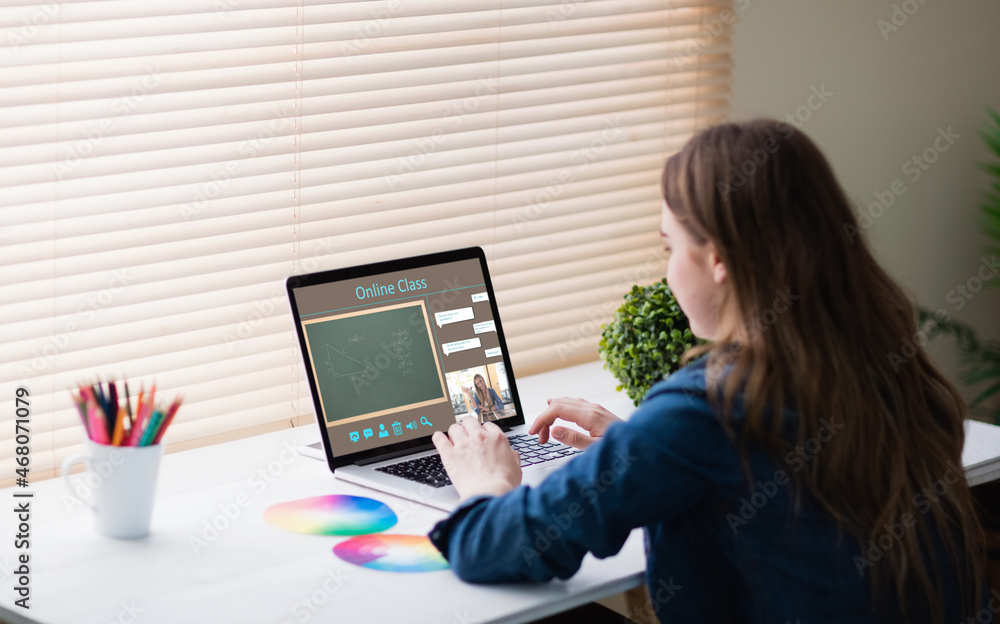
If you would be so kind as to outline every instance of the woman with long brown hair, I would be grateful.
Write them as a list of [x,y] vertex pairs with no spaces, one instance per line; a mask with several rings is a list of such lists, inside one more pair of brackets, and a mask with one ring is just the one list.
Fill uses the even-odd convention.
[[[553,399],[530,431],[588,449],[535,489],[522,488],[516,458],[497,428],[470,423],[433,436],[445,466],[466,502],[430,534],[460,576],[473,581],[542,580],[573,575],[586,551],[601,557],[616,553],[633,527],[644,527],[647,535],[647,581],[654,611],[663,622],[776,622],[815,621],[959,623],[983,613],[985,603],[982,534],[961,465],[966,410],[958,393],[919,347],[913,302],[871,256],[844,193],[819,149],[799,130],[774,120],[722,124],[696,136],[664,166],[661,235],[668,249],[667,279],[695,334],[709,341],[689,354],[690,364],[653,388],[627,423],[581,399]],[[569,519],[545,548],[537,548],[536,532],[551,528],[555,518]],[[590,436],[554,424],[559,418],[582,425]]]
[[498,414],[503,408],[503,403],[500,397],[492,387],[487,385],[484,377],[480,374],[476,374],[473,380],[474,392],[469,387],[462,387],[463,392],[482,423],[490,420],[496,420]]

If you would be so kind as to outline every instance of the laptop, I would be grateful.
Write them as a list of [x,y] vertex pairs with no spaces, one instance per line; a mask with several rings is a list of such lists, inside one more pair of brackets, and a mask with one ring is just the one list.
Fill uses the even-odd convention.
[[523,484],[536,485],[578,451],[558,443],[537,444],[537,437],[528,435],[483,249],[475,247],[291,277],[285,283],[320,431],[321,442],[313,445],[337,478],[450,512],[460,501],[429,438],[466,418],[496,422],[522,457]]

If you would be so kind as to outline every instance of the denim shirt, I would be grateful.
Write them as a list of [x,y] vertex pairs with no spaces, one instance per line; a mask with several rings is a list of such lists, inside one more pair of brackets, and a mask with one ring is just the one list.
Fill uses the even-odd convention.
[[[489,407],[493,408],[502,409],[503,405],[502,400],[493,388],[489,388],[490,400]],[[477,415],[481,415],[483,406],[477,393],[473,393],[474,407]]]
[[[886,598],[890,617],[874,617],[869,575],[882,553],[859,547],[855,539],[838,531],[832,518],[804,493],[798,517],[793,519],[794,495],[791,473],[807,468],[814,454],[844,425],[829,422],[796,453],[774,461],[755,445],[747,444],[747,457],[755,486],[751,489],[736,449],[706,400],[704,357],[654,386],[628,421],[610,426],[603,437],[535,487],[521,486],[500,497],[474,497],[431,530],[430,537],[462,580],[479,583],[568,579],[578,570],[587,552],[601,559],[617,554],[634,528],[644,527],[647,563],[646,580],[654,613],[663,623],[754,622],[778,623],[899,621],[894,592]],[[950,621],[962,622],[951,586],[946,596]],[[743,416],[734,412],[734,425]]]

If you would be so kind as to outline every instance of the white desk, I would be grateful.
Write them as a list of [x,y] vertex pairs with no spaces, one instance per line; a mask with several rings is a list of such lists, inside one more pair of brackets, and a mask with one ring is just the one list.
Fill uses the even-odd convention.
[[[601,561],[588,556],[580,572],[570,580],[538,585],[476,586],[459,581],[450,570],[405,574],[368,570],[344,562],[334,556],[331,548],[345,537],[298,535],[265,523],[261,513],[274,503],[327,494],[369,495],[390,505],[401,521],[386,533],[425,534],[445,513],[333,479],[325,463],[296,454],[293,448],[319,439],[313,425],[164,456],[150,536],[138,541],[119,541],[97,536],[89,509],[66,506],[61,478],[32,485],[31,556],[31,611],[24,614],[46,623],[81,622],[96,624],[220,622],[226,624],[320,622],[423,622],[439,624],[484,622],[523,623],[641,585],[645,561],[639,532],[634,533],[619,556]],[[533,418],[553,393],[587,396],[626,416],[632,408],[628,398],[614,391],[615,380],[596,363],[527,378],[518,383],[524,409]],[[0,514],[0,603],[12,605],[16,554],[12,490],[2,492],[10,510]],[[214,535],[205,528],[214,521],[225,528]],[[206,544],[196,551],[194,539],[203,539]]]
[[[640,534],[634,533],[619,556],[600,561],[588,556],[580,572],[569,581],[535,585],[477,586],[461,582],[449,571],[399,575],[345,564],[331,553],[332,546],[346,538],[295,534],[272,526],[262,520],[262,510],[275,503],[331,493],[367,495],[389,503],[401,520],[389,533],[425,534],[444,513],[335,480],[323,463],[296,454],[293,447],[315,441],[319,434],[310,426],[164,456],[150,537],[136,541],[117,541],[97,536],[89,510],[66,506],[62,480],[49,480],[32,486],[31,611],[25,614],[46,623],[81,622],[96,624],[221,622],[227,624],[317,622],[421,622],[449,624],[526,622],[641,585],[644,563]],[[598,362],[526,378],[518,383],[525,411],[533,418],[553,393],[587,397],[624,416],[632,411],[631,401],[614,390],[615,382]],[[970,481],[982,482],[1000,474],[1000,428],[971,422],[966,457]],[[9,510],[0,514],[0,603],[13,604],[14,516],[10,489],[3,492]],[[225,527],[214,535],[204,531],[213,522]],[[196,551],[194,539],[204,539],[206,544]]]

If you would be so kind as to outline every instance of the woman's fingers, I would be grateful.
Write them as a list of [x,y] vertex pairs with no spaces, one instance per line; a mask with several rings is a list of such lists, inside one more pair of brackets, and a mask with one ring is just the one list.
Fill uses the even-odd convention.
[[450,427],[448,436],[436,432],[431,438],[441,454],[442,463],[463,500],[477,494],[500,495],[517,486],[521,478],[520,459],[510,446],[509,442],[500,427],[490,422],[480,425],[474,418],[465,418],[461,424],[455,423]]
[[574,430],[562,427],[554,427],[552,430],[552,435],[557,441],[581,450],[586,448],[596,440],[595,438]]
[[483,426],[480,425],[476,419],[464,418],[460,426],[459,424],[452,425],[452,428],[458,427],[463,430],[468,440],[471,439],[481,440],[483,437]]
[[432,442],[437,449],[442,459],[442,463],[449,463],[454,451],[454,446],[453,444],[447,435],[440,431],[435,431],[432,437]]
[[538,433],[543,429],[547,429],[555,420],[559,418],[577,423],[576,414],[579,410],[575,408],[571,411],[571,406],[556,400],[549,403],[549,404],[534,421],[529,429],[529,434],[534,434]]
[[[467,429],[463,427],[463,424],[455,423],[449,427],[448,436],[453,446],[457,447],[460,446],[467,446],[469,441],[469,437]],[[464,419],[463,422],[469,419]]]
[[537,434],[539,443],[544,444],[548,441],[549,433],[549,425],[543,425],[536,429],[533,422],[531,429],[530,427],[528,434],[533,435]]
[[620,420],[613,414],[601,406],[578,398],[563,397],[548,400],[548,406],[534,421],[529,429],[529,434],[537,434],[540,443],[546,443],[552,431],[552,426],[556,420],[562,420],[574,423],[585,429],[590,435],[579,440],[580,445],[588,445],[597,437],[601,436],[610,424]]
[[482,425],[480,429],[486,435],[499,440],[500,438],[507,439],[502,429],[493,421],[488,421]]
[[614,420],[615,417],[598,405],[590,403],[577,399],[560,399],[551,399],[548,406],[535,420],[529,430],[532,435],[539,432],[543,427],[550,426],[557,418],[578,424],[592,433],[597,433],[609,424],[609,417]]
[[575,405],[582,407],[593,406],[601,407],[596,404],[578,397],[558,397],[556,398],[551,398],[547,399],[547,403],[557,402]]

